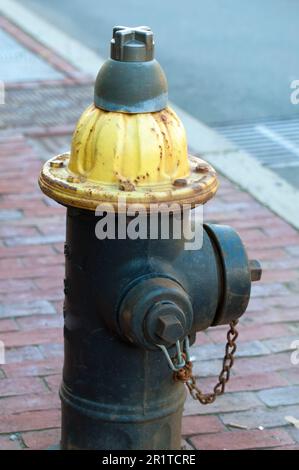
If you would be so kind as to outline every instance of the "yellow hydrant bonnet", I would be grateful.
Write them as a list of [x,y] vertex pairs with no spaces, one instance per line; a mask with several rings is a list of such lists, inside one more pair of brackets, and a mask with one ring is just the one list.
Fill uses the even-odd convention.
[[[125,199],[127,204],[137,203],[148,209],[151,203],[165,203],[194,204],[204,203],[214,195],[218,185],[215,171],[210,165],[196,157],[188,156],[186,137],[184,127],[176,114],[167,104],[167,85],[164,73],[157,61],[153,59],[154,42],[152,32],[147,27],[131,28],[115,27],[111,47],[111,58],[103,65],[96,80],[94,104],[90,105],[83,113],[78,122],[72,138],[71,152],[56,156],[45,164],[40,175],[39,184],[45,193],[62,204],[85,209],[93,210],[101,203],[111,203],[117,210],[119,198]],[[145,73],[143,81],[139,79]]]

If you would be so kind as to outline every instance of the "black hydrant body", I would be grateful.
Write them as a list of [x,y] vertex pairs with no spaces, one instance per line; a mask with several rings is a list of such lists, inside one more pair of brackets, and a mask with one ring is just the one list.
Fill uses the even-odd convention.
[[99,241],[95,235],[95,217],[85,212],[69,209],[67,220],[66,267],[66,292],[64,312],[65,318],[65,359],[61,391],[62,407],[62,449],[174,449],[180,447],[180,424],[185,392],[183,385],[175,386],[168,365],[160,351],[147,349],[133,345],[125,338],[117,334],[119,306],[127,291],[143,276],[147,279],[155,278],[146,246],[146,241],[108,240]]
[[[196,332],[215,325],[226,324],[238,319],[245,311],[249,300],[251,281],[259,278],[259,266],[250,264],[239,236],[231,227],[205,224],[202,229],[202,248],[186,249],[186,236],[175,237],[175,220],[177,213],[190,215],[197,203],[202,204],[212,197],[217,188],[217,178],[212,166],[194,157],[187,158],[185,137],[179,119],[167,106],[167,88],[165,78],[158,64],[153,58],[152,32],[146,27],[133,29],[115,27],[111,56],[98,75],[95,90],[95,105],[83,113],[73,137],[72,152],[56,157],[45,164],[40,177],[40,186],[44,192],[67,207],[66,262],[64,317],[65,356],[60,394],[62,403],[62,429],[61,448],[66,449],[180,449],[181,420],[186,391],[184,384],[173,379],[173,368],[184,367],[184,345],[193,342]],[[134,216],[126,210],[132,204],[145,208],[143,218],[147,232],[140,237],[119,236],[125,227],[126,235]],[[156,217],[156,234],[152,237],[150,205],[158,202],[180,204],[168,212],[169,237],[165,238],[163,230],[164,213]],[[112,214],[114,231],[111,237],[99,237],[99,224],[102,231],[108,214]],[[188,211],[182,209],[183,203],[190,203]],[[117,206],[120,196],[123,206]]]

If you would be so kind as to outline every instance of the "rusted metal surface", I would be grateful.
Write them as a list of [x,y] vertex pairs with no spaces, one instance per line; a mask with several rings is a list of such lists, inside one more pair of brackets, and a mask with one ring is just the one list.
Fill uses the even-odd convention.
[[213,403],[219,395],[224,394],[226,385],[230,378],[230,373],[234,363],[234,356],[237,349],[236,341],[238,337],[238,332],[236,327],[238,320],[230,322],[230,327],[227,336],[227,342],[225,347],[225,351],[222,368],[218,378],[218,381],[214,387],[212,392],[208,393],[204,393],[198,386],[192,372],[192,363],[190,360],[186,362],[185,367],[174,373],[174,380],[176,381],[185,383],[193,399],[198,400],[201,404],[205,405]]
[[[218,188],[218,182],[215,170],[209,165],[205,163],[207,170],[202,174],[195,171],[196,164],[204,162],[197,157],[189,156],[190,172],[190,176],[186,179],[187,185],[174,185],[172,180],[154,185],[139,184],[124,180],[120,182],[110,183],[91,182],[82,176],[76,177],[76,180],[69,180],[69,177],[74,178],[68,172],[69,152],[53,158],[45,164],[41,173],[39,180],[40,187],[44,193],[62,204],[90,210],[95,210],[100,203],[110,203],[116,212],[119,210],[118,200],[124,196],[127,204],[137,204],[136,211],[139,203],[140,210],[146,209],[149,210],[151,204],[166,203],[177,203],[181,206],[188,204],[193,207],[198,204],[204,204],[214,196]],[[52,166],[52,162],[57,163],[58,167]]]

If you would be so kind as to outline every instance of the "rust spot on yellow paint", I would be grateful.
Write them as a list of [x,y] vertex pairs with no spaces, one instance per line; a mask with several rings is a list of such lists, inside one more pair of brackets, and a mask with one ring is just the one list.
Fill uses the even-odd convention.
[[129,181],[123,181],[123,182],[119,184],[119,189],[122,191],[135,191],[135,187],[133,183]]
[[[91,105],[82,115],[73,136],[71,154],[67,153],[56,157],[45,164],[41,173],[39,184],[44,193],[63,204],[93,210],[100,202],[107,201],[117,208],[118,198],[122,192],[126,192],[126,202],[143,204],[147,207],[152,202],[173,202],[197,204],[205,202],[213,196],[218,186],[216,174],[214,170],[209,164],[198,158],[190,157],[191,165],[188,158],[185,131],[178,117],[170,108],[155,113],[133,114],[107,112]],[[60,159],[64,164],[56,164]]]

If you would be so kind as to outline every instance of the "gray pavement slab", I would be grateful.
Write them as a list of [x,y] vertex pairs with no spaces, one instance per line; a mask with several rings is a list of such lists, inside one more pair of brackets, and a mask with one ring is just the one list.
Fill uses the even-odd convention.
[[1,46],[0,55],[0,80],[5,83],[10,82],[26,82],[31,81],[54,80],[62,79],[63,75],[52,67],[40,57],[30,51],[19,43],[11,36],[4,31],[0,29],[0,42]]

